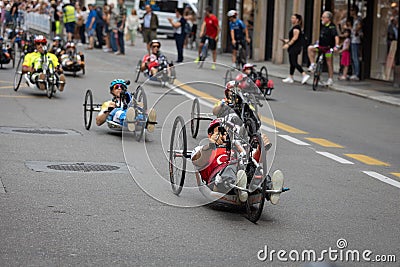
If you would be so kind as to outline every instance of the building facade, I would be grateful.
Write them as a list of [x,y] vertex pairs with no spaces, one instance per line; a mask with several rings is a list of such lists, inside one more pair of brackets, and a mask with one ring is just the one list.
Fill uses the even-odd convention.
[[[301,14],[304,19],[304,32],[309,42],[312,43],[318,40],[321,14],[325,10],[331,11],[334,15],[333,22],[337,25],[339,33],[345,27],[346,21],[350,16],[350,10],[354,4],[360,9],[358,15],[362,18],[363,24],[360,63],[361,61],[361,79],[369,78],[392,82],[395,86],[400,84],[400,57],[398,51],[400,47],[398,32],[399,0],[393,0],[263,0],[199,0],[198,4],[200,13],[208,5],[212,6],[220,22],[222,31],[219,46],[221,52],[230,52],[228,29],[227,10],[236,9],[239,13],[240,18],[249,26],[252,32],[252,56],[254,61],[270,61],[274,64],[288,64],[287,53],[282,48],[281,38],[286,38],[291,27],[290,18],[293,13]],[[340,55],[335,55],[334,63],[336,71],[339,71]],[[308,66],[308,59],[304,51],[302,58],[302,64]]]

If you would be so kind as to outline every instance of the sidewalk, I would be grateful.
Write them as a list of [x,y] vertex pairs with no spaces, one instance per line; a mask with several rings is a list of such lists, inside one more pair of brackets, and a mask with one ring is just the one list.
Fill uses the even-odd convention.
[[[358,96],[393,105],[400,107],[400,88],[393,87],[392,83],[377,80],[349,81],[341,81],[337,80],[337,75],[335,75],[334,85],[329,88],[333,90]],[[253,62],[260,67],[266,65],[269,75],[281,79],[288,77],[289,68],[289,64],[277,65],[267,61],[261,62]],[[217,55],[217,62],[231,66],[231,54],[226,53]],[[197,50],[184,49],[185,63],[197,57]],[[301,75],[296,72],[295,77],[296,82],[300,82]],[[176,55],[176,50],[168,51],[169,52]],[[311,85],[311,79],[307,83]],[[210,56],[207,60],[211,60]]]

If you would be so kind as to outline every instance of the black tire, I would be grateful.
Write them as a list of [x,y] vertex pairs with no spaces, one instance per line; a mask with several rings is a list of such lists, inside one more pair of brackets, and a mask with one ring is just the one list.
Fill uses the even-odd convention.
[[139,107],[139,108],[134,107],[136,108],[136,113],[142,113],[143,121],[136,122],[139,127],[140,125],[140,132],[136,132],[136,139],[139,143],[144,135],[144,131],[147,125],[147,113],[146,115],[147,109],[147,97],[145,93],[143,88],[139,85],[137,88],[134,96],[136,103]]
[[15,66],[15,58],[16,54],[15,50],[16,52],[15,48],[14,48],[11,53],[12,57],[12,68],[16,67]]
[[51,61],[50,63],[49,61],[48,66],[46,73],[46,93],[48,98],[51,99],[54,93],[55,82],[56,80],[54,70],[55,72],[54,65]]
[[86,92],[83,106],[84,118],[84,123],[86,130],[89,130],[91,126],[93,111],[93,97],[92,92],[89,88]]
[[204,45],[200,54],[200,58],[198,64],[198,68],[202,68],[205,60],[207,58],[208,54],[208,45],[204,44]]
[[259,73],[262,81],[266,86],[266,82],[267,83],[269,79],[268,76],[268,72],[266,67],[264,66],[262,67],[261,68]]
[[240,46],[240,48],[237,55],[237,67],[239,71],[241,71],[244,65],[245,63],[246,65],[246,56],[245,51],[246,51],[243,46]]
[[196,138],[199,130],[199,126],[200,120],[199,118],[200,114],[200,106],[198,98],[195,98],[193,101],[192,105],[191,114],[191,124],[190,122],[191,129],[191,133],[193,138]]
[[85,75],[85,67],[82,67],[82,74]]
[[257,128],[256,123],[252,118],[248,118],[245,122],[245,128],[247,132],[249,137],[250,137],[254,136],[257,132]]
[[233,74],[232,76],[232,70],[230,69],[228,69],[225,74],[225,81],[224,79],[225,84],[223,85],[225,85],[230,81],[232,81],[233,77],[232,78]]
[[136,74],[135,83],[139,81],[138,80],[140,75],[141,70],[140,70],[142,62],[142,60],[139,60],[139,61],[136,67]]
[[22,65],[24,58],[25,57],[21,56],[18,62],[17,67],[15,70],[14,80],[13,87],[14,91],[16,91],[18,90],[21,83],[22,77]]
[[319,62],[318,61],[316,68],[314,72],[313,82],[312,87],[314,91],[316,91],[320,80],[320,77],[322,69],[322,64]]
[[[251,175],[250,180],[249,189],[256,188],[253,192],[249,194],[249,198],[246,204],[247,217],[251,222],[256,223],[259,219],[262,213],[265,201],[267,185],[267,169],[266,152],[264,148],[264,144],[261,136],[259,133],[253,136],[250,140],[250,149],[256,150],[258,146],[261,150],[259,162],[260,162],[260,168],[255,170]],[[260,200],[256,203],[250,203],[249,199],[250,200],[253,195],[262,195],[258,199]],[[254,157],[251,153],[249,156]]]
[[[177,195],[181,193],[184,184],[186,169],[186,160],[187,160],[185,156],[187,152],[187,140],[185,124],[183,119],[180,115],[175,120],[173,125],[170,142],[169,151],[169,170],[170,180],[172,188],[173,193]],[[176,150],[182,155],[177,156]]]

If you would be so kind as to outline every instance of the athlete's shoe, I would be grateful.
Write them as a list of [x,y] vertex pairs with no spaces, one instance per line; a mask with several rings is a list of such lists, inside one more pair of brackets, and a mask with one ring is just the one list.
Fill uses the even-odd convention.
[[[282,190],[284,182],[284,178],[283,174],[280,170],[276,170],[273,174],[271,179],[272,183],[272,190]],[[280,193],[271,193],[270,199],[271,203],[271,204],[275,205],[278,204],[280,196]]]
[[301,84],[305,84],[308,80],[310,77],[311,76],[307,74],[305,75],[304,75],[302,79]]
[[136,122],[135,121],[136,116],[136,112],[134,108],[133,107],[129,107],[127,110],[126,115],[126,123],[128,130],[132,132],[135,131],[135,126]]
[[156,118],[156,112],[152,107],[149,111],[148,115],[147,130],[150,134],[151,133],[153,132],[155,128]]
[[197,57],[194,62],[197,63],[200,61],[200,57]]
[[211,67],[212,70],[215,70],[216,68],[216,64],[212,64]]

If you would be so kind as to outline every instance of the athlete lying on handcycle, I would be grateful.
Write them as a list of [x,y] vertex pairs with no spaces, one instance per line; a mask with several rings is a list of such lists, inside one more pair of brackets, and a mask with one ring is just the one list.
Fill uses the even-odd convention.
[[[250,92],[254,91],[252,87],[256,86],[261,92],[263,96],[270,95],[272,91],[274,88],[274,84],[273,80],[271,80],[267,79],[269,78],[262,76],[266,74],[263,74],[259,71],[257,71],[254,65],[250,63],[247,63],[243,66],[242,71],[244,73],[240,73],[236,76],[235,80],[239,83],[240,88],[243,90],[249,90]],[[254,93],[258,93],[256,90]]]
[[36,52],[32,52],[25,55],[21,73],[28,74],[24,76],[30,87],[33,87],[36,83],[36,87],[42,90],[46,89],[44,81],[45,75],[42,68],[43,66],[43,57],[46,57],[47,60],[52,62],[54,66],[55,70],[59,75],[56,82],[56,86],[58,87],[59,91],[63,91],[65,86],[65,77],[61,66],[59,63],[58,59],[54,54],[47,51],[47,41],[45,37],[41,35],[35,37],[34,41]]
[[[199,172],[202,179],[212,191],[227,193],[233,189],[231,188],[235,185],[240,188],[247,188],[248,180],[245,169],[241,162],[246,156],[245,150],[237,140],[230,141],[226,130],[219,119],[215,119],[210,124],[207,131],[209,143],[205,145],[196,147],[192,152],[191,159],[195,167]],[[273,188],[281,188],[283,183],[283,176],[273,176],[270,187]],[[245,202],[248,197],[248,193],[243,190],[238,190],[237,194],[241,202]],[[260,162],[261,149],[259,145],[252,154],[255,161]],[[279,194],[270,195],[270,200],[272,204],[277,204],[279,200]]]
[[61,64],[64,70],[67,71],[78,71],[85,67],[84,59],[84,55],[80,52],[77,52],[75,44],[72,42],[67,42],[65,46],[65,50],[60,54]]
[[151,77],[155,75],[161,70],[165,68],[169,69],[173,64],[172,63],[168,63],[167,59],[165,55],[161,54],[160,49],[161,45],[160,41],[156,40],[152,40],[150,44],[151,50],[151,54],[147,54],[143,57],[142,62],[140,67],[140,71],[146,73]]
[[12,48],[10,47],[5,47],[4,43],[3,42],[4,40],[2,36],[0,36],[0,63],[3,64],[7,64],[11,61],[12,57],[11,58],[12,52]]
[[[111,82],[109,89],[112,96],[112,100],[103,103],[101,109],[96,118],[96,124],[99,126],[107,121],[118,126],[122,127],[127,126],[129,131],[135,131],[136,123],[134,122],[139,120],[136,117],[136,112],[134,108],[134,98],[131,93],[127,91],[130,82],[126,81],[122,79],[116,79]],[[148,113],[148,118],[149,122],[156,122],[156,113],[154,109],[150,109],[149,111],[143,111]],[[146,127],[147,131],[151,133],[154,131],[155,125],[154,123],[148,123]]]

